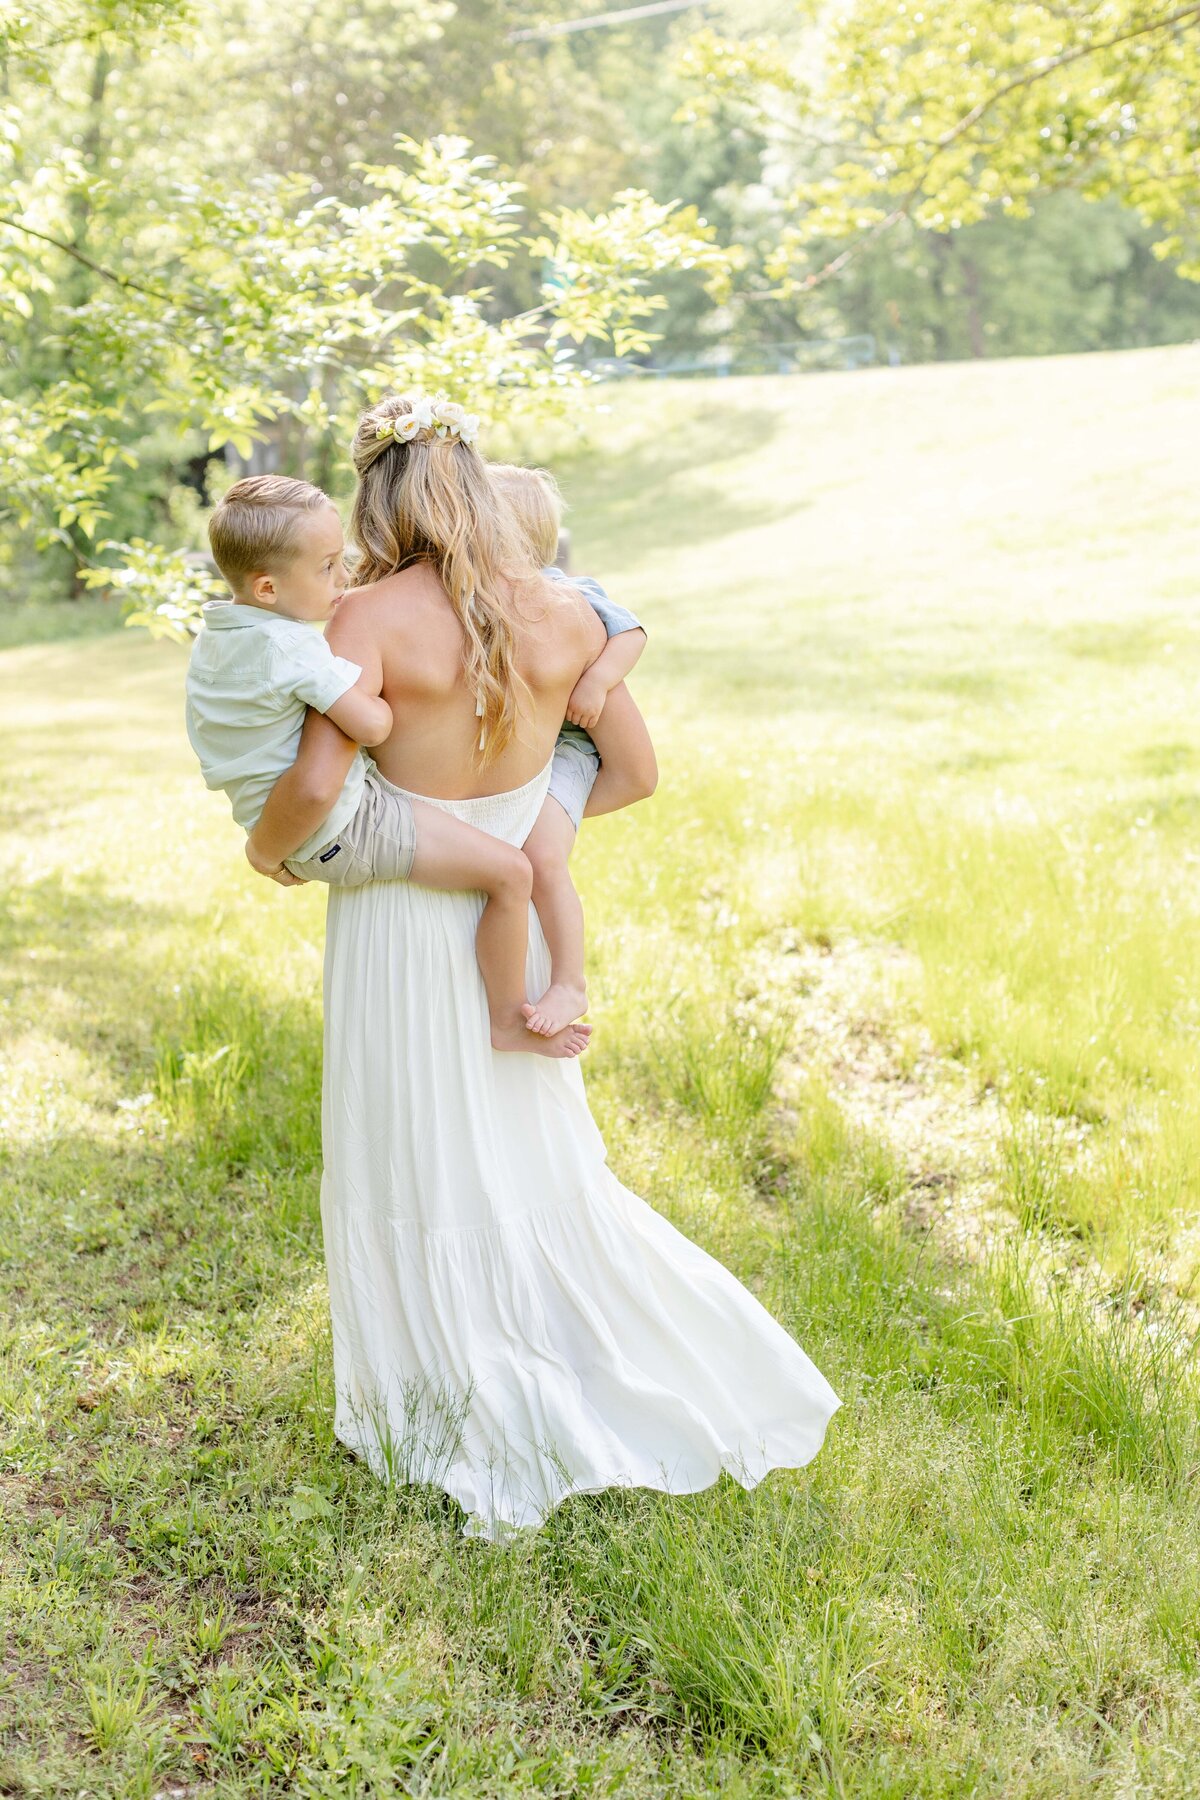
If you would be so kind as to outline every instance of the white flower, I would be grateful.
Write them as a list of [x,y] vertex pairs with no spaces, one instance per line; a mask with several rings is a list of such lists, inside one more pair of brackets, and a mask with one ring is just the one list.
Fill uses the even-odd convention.
[[439,437],[452,436],[467,444],[473,444],[478,433],[480,421],[478,415],[467,413],[464,407],[452,401],[438,402],[435,414],[435,428]]
[[382,420],[376,426],[376,436],[381,439],[391,438],[402,443],[411,443],[422,433],[432,431],[441,439],[454,438],[472,445],[478,434],[480,423],[479,415],[467,413],[464,407],[452,401],[421,396],[413,401],[409,413]]
[[444,438],[448,435],[458,435],[460,425],[466,416],[464,408],[458,404],[450,401],[440,401],[436,408],[434,423],[438,436]]

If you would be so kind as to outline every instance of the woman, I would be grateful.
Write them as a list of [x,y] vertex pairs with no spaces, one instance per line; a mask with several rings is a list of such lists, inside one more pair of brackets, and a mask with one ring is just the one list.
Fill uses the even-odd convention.
[[[436,1483],[465,1508],[464,1535],[492,1538],[540,1521],[569,1494],[631,1484],[678,1493],[702,1489],[727,1469],[750,1488],[772,1467],[805,1465],[818,1451],[839,1398],[798,1346],[736,1279],[612,1176],[576,1062],[493,1052],[473,940],[482,897],[393,882],[330,890],[326,946],[322,1217],[333,1326],[337,1435],[385,1479]],[[374,756],[384,780],[517,846],[524,841],[545,796],[555,738],[573,685],[604,645],[603,627],[578,594],[543,580],[521,550],[472,443],[419,424],[411,400],[389,397],[362,417],[353,448],[359,483],[352,522],[365,585],[345,598],[327,634],[335,651],[378,674],[397,723]],[[276,837],[301,836],[340,786],[353,748],[325,718],[310,715],[296,769],[279,783],[261,822]],[[595,732],[637,732],[636,708],[619,687]],[[535,914],[531,914],[529,994],[545,987],[549,961]],[[604,784],[603,768],[591,813],[638,796]]]

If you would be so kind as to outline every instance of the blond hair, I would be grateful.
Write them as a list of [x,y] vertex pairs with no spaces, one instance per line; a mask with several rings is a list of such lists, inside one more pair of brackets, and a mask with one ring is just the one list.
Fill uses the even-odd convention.
[[406,442],[391,434],[379,436],[379,426],[415,411],[414,401],[406,396],[388,396],[361,415],[351,451],[358,481],[349,528],[361,554],[355,569],[356,584],[368,585],[417,562],[428,562],[436,569],[462,628],[464,672],[481,708],[480,760],[485,763],[501,753],[514,738],[524,683],[517,668],[513,592],[538,569],[506,506],[502,504],[485,463],[473,445],[450,433],[440,438],[433,429],[421,429]]
[[564,508],[560,490],[554,477],[548,470],[504,463],[489,463],[489,471],[496,488],[510,508],[535,560],[540,565],[552,565],[557,561]]
[[297,529],[302,518],[330,501],[321,489],[303,480],[270,474],[247,477],[233,484],[216,507],[208,522],[208,535],[214,561],[235,594],[249,575],[265,572],[290,560],[295,553]]

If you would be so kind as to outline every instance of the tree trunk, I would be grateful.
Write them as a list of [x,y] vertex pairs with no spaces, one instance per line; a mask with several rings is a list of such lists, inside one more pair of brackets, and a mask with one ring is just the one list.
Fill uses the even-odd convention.
[[970,257],[964,257],[962,263],[963,284],[967,299],[967,325],[972,358],[981,359],[986,358],[986,338],[980,305],[981,290],[977,265]]
[[[81,147],[81,160],[89,176],[97,172],[104,147],[103,127],[105,94],[112,64],[109,50],[102,43],[96,53],[93,65],[86,126]],[[75,249],[86,253],[93,210],[91,197],[86,189],[76,188],[70,199],[71,243]],[[89,540],[77,526],[70,526],[67,553],[72,559],[68,577],[70,598],[77,600],[85,598],[88,592],[79,579],[81,569],[89,559]],[[75,307],[85,304],[90,295],[93,279],[91,272],[82,264],[72,259],[68,279],[71,302]],[[68,349],[68,366],[73,374],[80,374]]]
[[[101,44],[94,59],[89,95],[87,121],[81,146],[81,159],[88,174],[94,175],[98,170],[104,147],[104,106],[107,84],[112,65],[109,51]],[[76,250],[86,253],[93,209],[90,194],[84,189],[75,189],[70,201],[71,241]],[[88,296],[93,278],[89,270],[77,262],[72,262],[72,274],[75,303],[82,304]]]

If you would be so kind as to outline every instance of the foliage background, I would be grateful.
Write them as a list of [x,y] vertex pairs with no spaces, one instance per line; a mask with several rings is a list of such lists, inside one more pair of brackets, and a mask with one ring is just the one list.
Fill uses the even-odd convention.
[[499,420],[496,448],[520,448],[522,425],[545,418],[598,356],[687,361],[712,350],[869,334],[884,361],[971,358],[1181,342],[1200,324],[1200,290],[1191,280],[1198,155],[1188,99],[1196,72],[1197,7],[1108,0],[1102,6],[960,1],[929,14],[862,1],[849,8],[755,0],[555,34],[581,15],[571,0],[366,1],[210,0],[44,0],[0,18],[0,572],[10,605],[59,598],[111,587],[162,621],[181,618],[201,595],[178,552],[202,548],[202,507],[243,468],[286,465],[336,488],[349,421],[363,400],[402,382],[443,383]]

